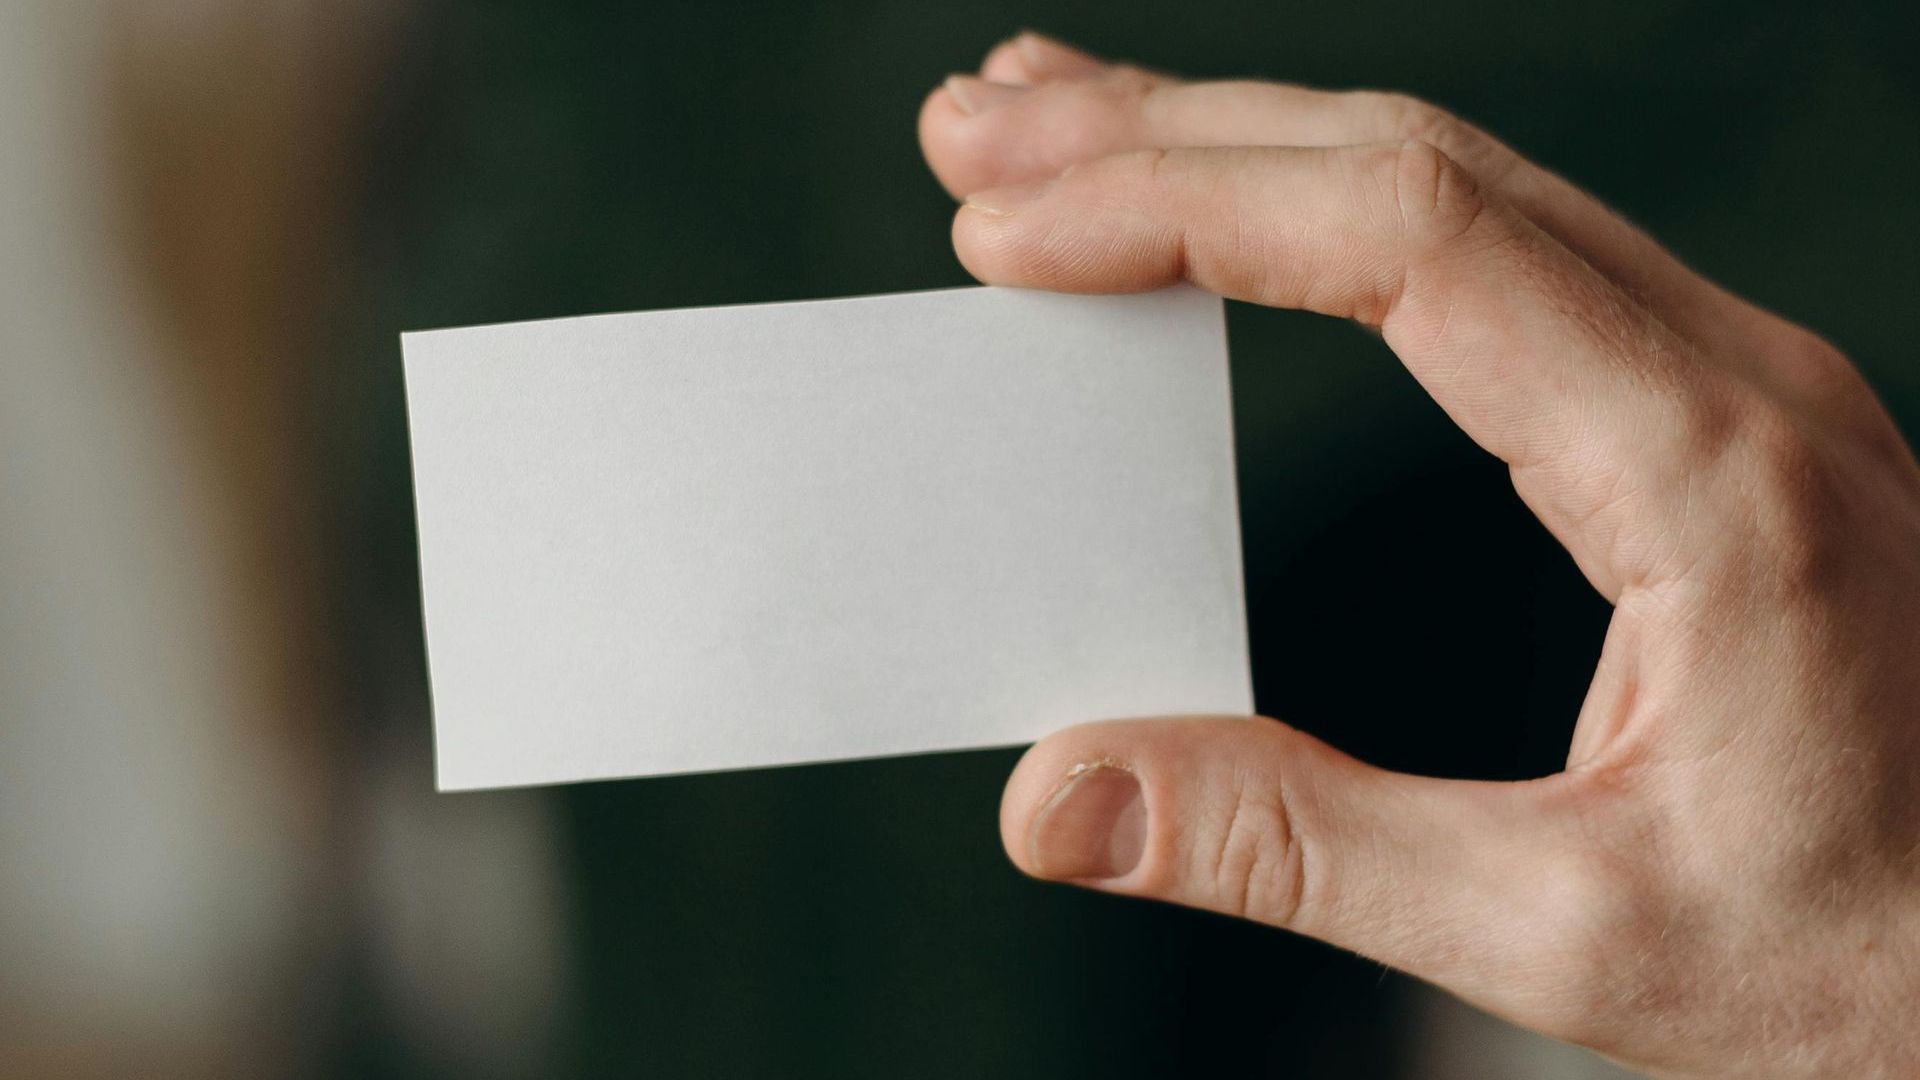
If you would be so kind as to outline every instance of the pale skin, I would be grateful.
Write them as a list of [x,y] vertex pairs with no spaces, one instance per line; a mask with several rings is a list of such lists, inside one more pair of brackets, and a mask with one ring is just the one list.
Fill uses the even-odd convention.
[[1092,293],[1142,291],[1185,280],[1232,298],[1354,320],[1377,331],[1428,393],[1479,445],[1508,464],[1515,489],[1615,610],[1563,772],[1520,784],[1399,775],[1367,765],[1273,719],[1194,717],[1100,721],[1053,734],[1026,754],[1006,786],[1000,828],[1011,860],[1033,876],[1227,913],[1323,939],[1435,983],[1501,1016],[1663,1077],[1887,1077],[1920,1075],[1920,466],[1850,361],[1817,336],[1710,284],[1589,196],[1462,121],[1407,97],[1256,82],[1196,83],[1097,58],[1037,35],[1019,35],[929,95],[919,123],[931,169],[959,200],[952,241],[967,270],[988,283]]

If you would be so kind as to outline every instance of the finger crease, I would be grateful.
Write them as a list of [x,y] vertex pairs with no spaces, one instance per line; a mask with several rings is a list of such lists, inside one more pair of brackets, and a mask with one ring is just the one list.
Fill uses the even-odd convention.
[[[1221,832],[1221,839],[1212,861],[1212,880],[1217,883],[1225,882],[1227,874],[1227,861],[1245,803],[1245,784],[1237,779],[1231,799],[1231,808],[1228,820]],[[1242,881],[1236,906],[1229,909],[1228,913],[1240,916],[1245,916],[1250,885],[1250,878]]]
[[1297,922],[1304,900],[1308,871],[1308,860],[1303,839],[1295,827],[1292,797],[1289,793],[1291,785],[1283,777],[1276,782],[1276,797],[1279,804],[1279,819],[1277,843],[1284,861],[1280,871],[1287,884],[1287,893],[1281,899],[1282,907],[1275,912],[1275,921],[1281,926],[1293,926]]

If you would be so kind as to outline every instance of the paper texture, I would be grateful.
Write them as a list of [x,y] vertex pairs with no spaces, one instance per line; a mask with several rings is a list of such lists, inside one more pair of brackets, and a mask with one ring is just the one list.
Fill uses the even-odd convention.
[[1220,300],[1187,287],[1134,297],[1085,297],[975,288],[839,300],[600,316],[403,334],[439,785],[450,790],[759,766],[1029,742],[1062,725],[1112,716],[1251,712],[1223,315]]

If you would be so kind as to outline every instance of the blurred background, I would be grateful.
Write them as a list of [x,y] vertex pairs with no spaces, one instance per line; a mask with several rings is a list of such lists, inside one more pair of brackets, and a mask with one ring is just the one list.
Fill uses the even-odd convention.
[[[912,124],[923,95],[1022,25],[1169,70],[1408,89],[1452,107],[1596,190],[1715,278],[1826,333],[1855,356],[1911,434],[1920,420],[1920,367],[1914,359],[1920,100],[1913,5],[1394,3],[713,4],[507,0],[7,0],[0,16],[0,1077],[1048,1076],[1587,1077],[1619,1075],[1595,1057],[1519,1034],[1397,974],[1277,931],[1024,881],[1000,855],[994,814],[1010,751],[484,794],[433,794],[398,345],[399,330],[633,309],[822,297],[963,284],[946,241],[951,205],[920,164]],[[1230,313],[1252,640],[1260,707],[1383,765],[1451,776],[1528,777],[1557,769],[1609,612],[1512,494],[1503,469],[1460,436],[1374,339],[1332,321],[1234,306]]]

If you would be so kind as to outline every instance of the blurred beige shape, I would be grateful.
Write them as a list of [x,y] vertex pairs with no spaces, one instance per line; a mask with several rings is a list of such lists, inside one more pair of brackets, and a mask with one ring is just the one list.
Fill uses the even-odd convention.
[[158,359],[164,335],[122,257],[99,137],[105,13],[97,7],[38,3],[0,6],[0,133],[19,152],[0,156],[0,293],[5,393],[0,393],[0,590],[0,888],[1,1071],[8,1075],[217,1074],[289,1055],[291,1031],[267,1021],[292,990],[283,976],[303,931],[294,899],[309,886],[317,839],[300,762],[250,718],[268,713],[232,573],[231,510]]
[[326,413],[326,321],[345,273],[341,242],[353,188],[355,119],[386,22],[369,3],[207,1],[116,4],[29,0],[0,9],[0,289],[0,877],[0,1076],[303,1076],[329,1065],[355,946],[394,1015],[382,1022],[468,1076],[533,1075],[547,1041],[563,967],[551,824],[541,800],[435,801],[423,751],[352,745],[323,608],[330,566],[322,541]]

